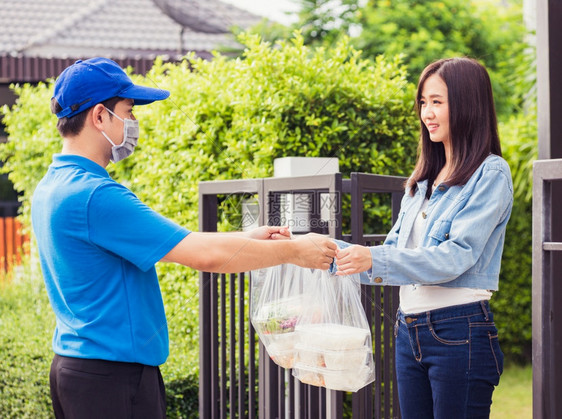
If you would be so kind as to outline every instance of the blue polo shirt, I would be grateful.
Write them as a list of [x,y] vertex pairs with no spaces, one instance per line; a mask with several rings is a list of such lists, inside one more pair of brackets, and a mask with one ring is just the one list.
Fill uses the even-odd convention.
[[56,354],[70,357],[141,363],[155,366],[165,362],[169,351],[167,325],[161,293],[154,265],[183,239],[189,231],[160,215],[141,202],[130,190],[111,179],[105,169],[89,159],[78,156],[57,154],[44,177],[35,190],[32,202],[32,223],[38,246],[41,265],[48,295],[56,317],[56,327],[53,339],[53,349]]

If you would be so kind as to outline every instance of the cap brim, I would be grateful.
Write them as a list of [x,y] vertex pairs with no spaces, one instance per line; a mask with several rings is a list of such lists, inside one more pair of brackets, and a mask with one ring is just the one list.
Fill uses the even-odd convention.
[[166,90],[136,85],[133,85],[119,92],[118,96],[124,98],[129,99],[133,99],[136,105],[144,105],[160,100],[164,100],[170,96],[170,92]]

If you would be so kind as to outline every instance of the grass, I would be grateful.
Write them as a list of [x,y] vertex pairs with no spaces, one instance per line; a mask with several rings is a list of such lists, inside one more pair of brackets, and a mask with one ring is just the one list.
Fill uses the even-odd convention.
[[530,364],[527,366],[510,366],[505,368],[500,380],[500,382],[493,395],[493,400],[490,417],[493,419],[521,419],[532,418],[532,368]]

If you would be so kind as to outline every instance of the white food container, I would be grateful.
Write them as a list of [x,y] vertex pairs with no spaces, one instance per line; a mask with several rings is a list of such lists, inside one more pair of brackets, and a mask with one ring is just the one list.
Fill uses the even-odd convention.
[[280,352],[294,349],[298,341],[297,340],[298,338],[296,332],[288,332],[286,333],[270,334],[264,335],[263,342],[269,352]]
[[289,368],[287,369],[293,368],[296,359],[295,355],[295,351],[291,349],[291,350],[280,351],[274,352],[269,350],[267,351],[272,360],[278,365],[284,368]]
[[327,350],[336,350],[359,349],[366,346],[370,346],[369,337],[369,330],[355,327],[337,324],[323,323],[313,324],[296,325],[295,330],[299,336],[299,342],[304,345],[312,347],[321,348]]
[[374,381],[374,371],[372,371],[366,365],[356,370],[349,369],[347,370],[334,370],[326,368],[317,368],[311,367],[297,363],[293,370],[293,375],[303,383],[323,387],[334,390],[355,392]]
[[298,369],[293,369],[293,375],[302,383],[311,385],[319,387],[325,387],[325,383],[323,374],[319,372],[299,366],[297,363]]
[[325,367],[324,351],[313,348],[306,346],[301,345],[297,345],[295,349],[296,356],[296,360],[299,364],[308,366],[313,367]]
[[295,357],[295,348],[297,340],[297,334],[294,332],[289,332],[287,333],[273,334],[265,335],[262,340],[269,355],[277,365],[286,368],[292,368]]
[[372,356],[370,348],[366,347],[355,349],[333,350],[327,350],[308,346],[301,344],[297,344],[295,348],[297,362],[302,365],[306,365],[312,367],[323,367],[335,370],[343,370],[350,369],[355,371],[368,364]]
[[324,386],[329,389],[345,391],[357,391],[365,386],[374,380],[374,374],[370,374],[370,369],[366,366],[364,366],[359,369],[354,371],[350,370],[340,371],[327,369],[323,372],[324,382]]

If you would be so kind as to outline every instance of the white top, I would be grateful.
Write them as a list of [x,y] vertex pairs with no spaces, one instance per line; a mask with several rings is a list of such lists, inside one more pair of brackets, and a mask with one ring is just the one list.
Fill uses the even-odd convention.
[[[419,313],[450,306],[470,303],[490,299],[492,295],[491,291],[482,289],[446,287],[434,285],[425,286],[423,285],[416,284],[400,286],[400,308],[403,313],[408,314]],[[407,248],[416,248],[418,246],[426,227],[426,210],[428,206],[428,199],[425,199],[415,220],[410,236],[406,245]]]

